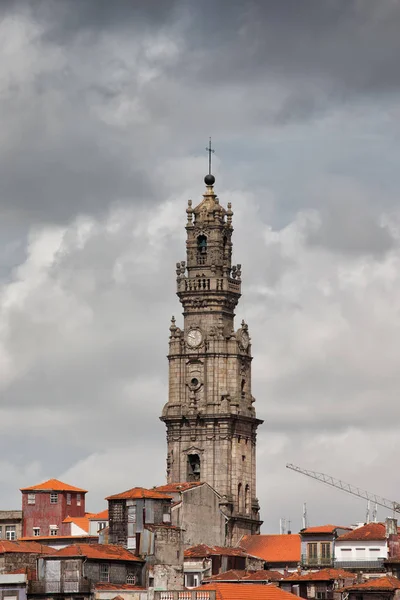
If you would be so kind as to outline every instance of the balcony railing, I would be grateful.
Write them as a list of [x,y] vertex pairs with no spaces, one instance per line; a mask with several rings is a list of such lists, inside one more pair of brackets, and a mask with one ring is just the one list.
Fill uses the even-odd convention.
[[383,569],[385,558],[378,558],[371,560],[366,559],[348,560],[335,560],[334,563],[335,568],[354,569],[372,569],[370,570],[376,569],[380,570]]
[[154,600],[216,600],[216,591],[212,590],[203,590],[193,590],[171,591],[154,591]]
[[66,593],[70,594],[75,593],[90,593],[91,589],[91,583],[83,579],[77,580],[66,580],[56,581],[52,580],[36,581],[30,581],[28,585],[28,593],[33,594],[62,594]]
[[304,566],[333,566],[334,561],[333,557],[325,557],[318,555],[320,556],[313,557],[306,555],[302,555],[301,558],[301,564]]

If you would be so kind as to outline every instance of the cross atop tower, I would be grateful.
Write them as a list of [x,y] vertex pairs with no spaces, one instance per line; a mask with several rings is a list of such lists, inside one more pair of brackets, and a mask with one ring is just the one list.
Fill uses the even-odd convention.
[[216,151],[212,148],[211,137],[209,139],[209,144],[206,150],[208,152],[208,156],[209,170],[208,174],[211,175],[211,168],[212,154]]

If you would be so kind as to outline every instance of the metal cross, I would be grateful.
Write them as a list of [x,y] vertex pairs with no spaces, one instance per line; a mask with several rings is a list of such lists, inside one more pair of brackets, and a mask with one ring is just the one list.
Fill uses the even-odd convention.
[[211,157],[214,152],[215,154],[215,150],[213,148],[212,150],[211,140],[211,136],[209,139],[209,145],[206,149],[209,155],[209,174],[211,174]]

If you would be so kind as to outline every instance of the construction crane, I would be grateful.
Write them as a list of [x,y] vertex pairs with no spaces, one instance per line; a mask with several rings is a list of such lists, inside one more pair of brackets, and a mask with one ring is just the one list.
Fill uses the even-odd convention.
[[[357,487],[351,485],[343,481],[323,473],[306,470],[292,464],[287,464],[286,468],[307,476],[335,488],[367,500],[367,501],[391,510],[395,513],[400,513],[400,505],[397,501],[392,501]],[[376,510],[374,510],[374,515],[376,515]]]

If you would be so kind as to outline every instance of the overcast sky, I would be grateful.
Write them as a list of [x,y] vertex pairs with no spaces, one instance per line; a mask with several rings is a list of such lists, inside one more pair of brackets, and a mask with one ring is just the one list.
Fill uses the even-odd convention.
[[253,345],[253,388],[258,416],[266,420],[258,435],[258,491],[265,533],[279,531],[279,517],[290,518],[294,532],[301,527],[302,503],[307,502],[310,524],[346,524],[365,520],[366,504],[285,469],[287,461],[336,476],[399,502],[398,471],[400,409],[400,214],[398,201],[400,122],[400,3],[396,0],[114,0],[1,0],[0,15],[0,509],[20,507],[20,488],[54,477],[88,489],[87,508],[94,511],[105,507],[104,497],[134,486],[161,485],[165,480],[165,426],[157,419],[167,398],[168,330],[172,313],[182,324],[181,309],[175,293],[175,262],[185,259],[185,211],[188,199],[201,200],[208,136],[214,136],[216,189],[222,203],[232,202],[234,213],[234,261],[243,264],[243,294],[236,317],[248,321]]

